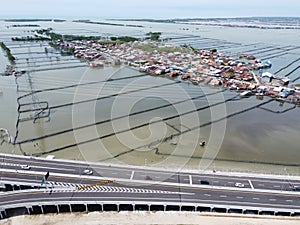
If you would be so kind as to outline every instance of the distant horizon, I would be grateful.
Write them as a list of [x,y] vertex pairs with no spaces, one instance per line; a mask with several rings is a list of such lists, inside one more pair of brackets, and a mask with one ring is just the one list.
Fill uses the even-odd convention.
[[150,1],[130,0],[123,1],[119,0],[102,1],[96,0],[88,0],[84,1],[78,0],[25,0],[11,0],[6,2],[0,9],[0,18],[58,18],[71,19],[76,18],[80,19],[87,18],[92,19],[96,18],[103,19],[108,19],[112,18],[119,19],[135,19],[150,18],[157,19],[180,18],[227,18],[250,17],[300,17],[300,0],[289,0],[281,1],[277,0],[271,1],[252,0],[251,2],[236,0],[219,1],[213,0],[209,1],[203,0],[187,0],[183,1],[179,0],[168,1],[154,0]]
[[104,20],[173,20],[192,19],[190,20],[196,19],[200,19],[198,20],[205,19],[251,19],[268,18],[272,19],[273,18],[291,18],[300,19],[300,16],[248,16],[240,17],[242,16],[234,17],[175,17],[165,18],[167,17],[161,18],[157,18],[153,17],[153,18],[149,17],[141,18],[129,18],[125,17],[119,18],[115,18],[111,17],[103,18],[97,17],[99,18],[93,17],[55,17],[57,16],[49,17],[38,17],[30,16],[32,17],[23,16],[25,17],[19,16],[10,16],[4,17],[0,16],[0,20],[51,20],[80,20],[91,20],[95,19]]

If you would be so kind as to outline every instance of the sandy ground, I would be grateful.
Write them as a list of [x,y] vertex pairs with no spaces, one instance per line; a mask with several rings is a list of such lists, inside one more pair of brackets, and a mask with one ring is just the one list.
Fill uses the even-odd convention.
[[54,214],[31,216],[20,216],[0,221],[0,225],[23,225],[27,224],[34,225],[84,225],[111,224],[201,224],[224,225],[300,225],[300,218],[273,217],[269,216],[253,216],[249,217],[238,215],[212,214],[195,213],[161,212],[94,212],[92,213]]

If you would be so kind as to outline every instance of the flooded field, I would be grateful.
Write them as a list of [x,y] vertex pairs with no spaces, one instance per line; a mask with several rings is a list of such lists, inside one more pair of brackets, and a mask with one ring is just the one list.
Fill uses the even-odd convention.
[[[240,98],[239,93],[212,87],[203,84],[197,85],[177,79],[173,80],[162,77],[152,77],[127,66],[113,67],[106,66],[101,69],[92,69],[85,63],[72,56],[63,56],[56,50],[50,47],[47,42],[12,42],[11,37],[32,35],[31,28],[7,27],[15,23],[0,22],[0,38],[11,50],[16,59],[16,68],[29,71],[19,78],[0,76],[0,89],[3,93],[0,97],[0,127],[8,129],[15,145],[3,141],[0,146],[0,152],[45,157],[50,154],[60,158],[137,165],[145,165],[206,170],[212,169],[242,171],[257,171],[267,173],[288,173],[300,174],[299,163],[300,109],[291,104],[279,102],[267,97],[258,99],[254,96],[249,98]],[[300,83],[300,46],[297,41],[300,37],[300,30],[263,30],[257,29],[216,27],[191,25],[130,22],[130,24],[138,24],[144,27],[117,27],[104,25],[76,23],[67,21],[59,23],[51,22],[39,22],[42,28],[53,28],[56,33],[109,36],[124,35],[142,37],[149,31],[163,31],[163,37],[168,38],[170,43],[187,44],[197,48],[211,49],[216,48],[221,52],[235,57],[241,53],[252,54],[264,60],[272,60],[273,66],[270,71],[281,76],[288,76],[293,83]],[[6,65],[9,63],[0,50],[0,73],[4,72]],[[34,119],[35,114],[40,113],[41,119]],[[204,148],[198,144],[203,141],[207,142]]]

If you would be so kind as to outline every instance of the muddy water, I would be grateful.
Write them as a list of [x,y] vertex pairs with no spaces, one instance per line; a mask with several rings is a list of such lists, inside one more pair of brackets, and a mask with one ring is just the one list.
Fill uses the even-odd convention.
[[[209,87],[204,85],[196,86],[185,82],[177,83],[173,80],[142,75],[137,71],[127,67],[106,67],[102,69],[74,68],[47,70],[58,66],[73,57],[60,57],[58,61],[55,51],[42,55],[31,52],[44,52],[45,46],[34,43],[26,43],[33,46],[30,54],[28,48],[10,41],[8,37],[20,33],[17,29],[7,31],[3,26],[5,40],[16,55],[21,68],[34,68],[45,69],[44,71],[32,72],[16,80],[12,77],[1,77],[0,82],[3,94],[0,98],[1,127],[8,129],[19,145],[13,146],[4,142],[0,147],[1,152],[32,155],[44,157],[51,154],[61,158],[139,165],[148,165],[179,168],[236,170],[284,173],[284,168],[293,173],[299,173],[299,152],[298,139],[300,132],[299,108],[294,108],[289,104],[283,104],[266,98],[259,100],[254,97],[245,99],[235,98],[237,93]],[[67,29],[65,33],[96,34],[101,32],[99,26],[96,30],[94,25],[80,25],[69,22],[60,24],[44,23],[44,27],[54,26],[59,32],[72,25],[72,29]],[[37,108],[48,102],[50,109],[48,117],[34,121],[30,118],[35,114],[31,112],[17,113],[17,98],[29,94],[19,100],[19,104],[31,104],[21,106],[21,110]],[[299,51],[295,50],[288,54],[273,59],[275,72],[297,58]],[[253,34],[253,38],[259,35],[262,47],[278,44],[280,37],[283,45],[285,37],[292,37],[291,30],[284,34],[280,31],[273,43],[265,43],[265,32],[269,30]],[[242,42],[243,37],[238,29],[234,38],[228,35],[228,29],[224,27],[222,39]],[[211,27],[203,27],[204,33],[208,38],[214,38],[215,33],[223,32]],[[137,35],[145,30],[160,29],[160,24],[153,28],[133,28],[126,31]],[[117,33],[117,28],[107,27],[105,31],[109,33]],[[178,26],[170,25],[169,35],[178,30]],[[296,63],[281,72],[286,73],[297,67]],[[1,57],[1,71],[7,62]],[[198,145],[202,141],[206,142],[205,148]],[[232,53],[240,52],[239,48],[233,48]],[[71,65],[81,64],[77,59]],[[297,71],[290,76],[297,77]],[[249,38],[244,43],[252,43]],[[116,79],[112,81],[106,81],[110,78]],[[21,119],[16,128],[18,118]],[[29,93],[42,90],[34,94]]]

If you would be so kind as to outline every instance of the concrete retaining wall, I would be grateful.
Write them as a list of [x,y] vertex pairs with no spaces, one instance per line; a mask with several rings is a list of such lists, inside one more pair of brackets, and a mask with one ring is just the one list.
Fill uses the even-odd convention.
[[167,203],[156,203],[134,202],[87,202],[74,202],[70,203],[64,202],[56,202],[55,204],[51,203],[45,203],[38,205],[34,205],[20,206],[16,205],[10,208],[0,211],[0,218],[3,219],[16,216],[23,215],[34,215],[38,214],[59,213],[89,212],[100,211],[177,211],[202,212],[225,213],[230,213],[250,215],[266,215],[279,216],[296,217],[300,217],[300,211],[291,211],[275,209],[268,209],[250,208],[234,206],[235,207],[225,206],[201,205],[197,204],[193,205],[189,204]]

